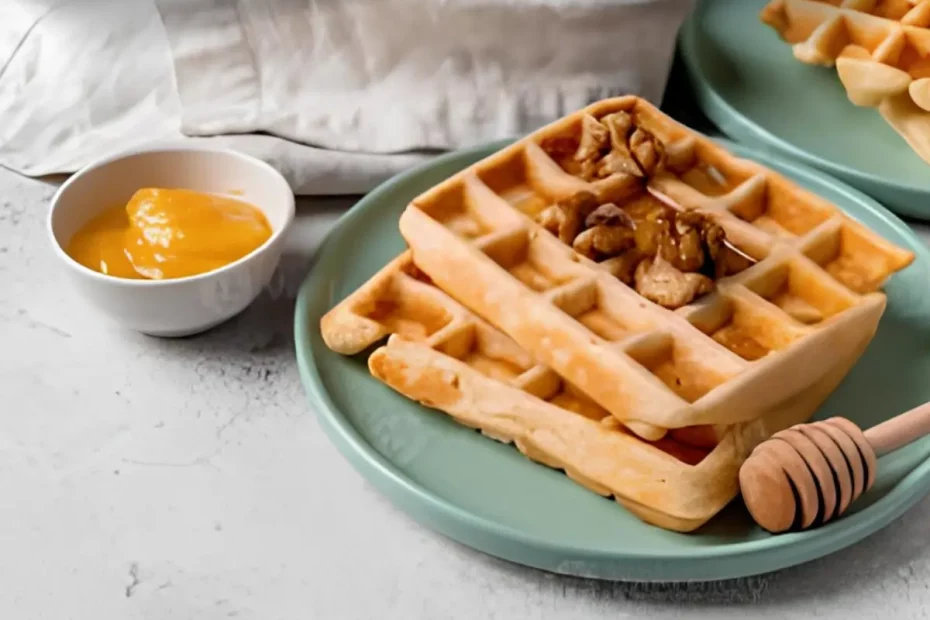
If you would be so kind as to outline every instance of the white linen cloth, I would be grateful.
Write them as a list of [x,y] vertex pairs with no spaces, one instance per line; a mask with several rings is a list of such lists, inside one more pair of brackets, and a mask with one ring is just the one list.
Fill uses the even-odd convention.
[[632,92],[658,103],[662,95],[678,29],[694,0],[1,0],[0,5],[0,164],[30,176],[74,171],[98,158],[149,143],[202,142],[231,147],[260,157],[280,169],[298,194],[340,194],[364,192],[388,177],[441,151],[524,134],[598,98]]

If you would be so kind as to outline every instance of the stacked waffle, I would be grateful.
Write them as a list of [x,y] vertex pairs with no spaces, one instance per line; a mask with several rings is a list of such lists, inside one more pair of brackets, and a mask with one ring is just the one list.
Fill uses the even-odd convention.
[[886,121],[910,146],[921,158],[930,163],[930,27],[930,0],[772,0],[762,11],[761,19],[778,32],[782,39],[791,44],[796,58],[804,63],[835,67],[850,100],[854,105],[876,108]]
[[625,97],[598,102],[542,129],[466,169],[414,199],[400,218],[400,231],[409,248],[324,316],[320,326],[325,343],[336,352],[352,356],[388,339],[367,358],[371,374],[395,390],[493,438],[512,443],[530,459],[557,469],[596,493],[616,499],[643,520],[672,530],[691,531],[709,520],[738,493],[738,469],[754,445],[779,430],[809,418],[851,368],[872,339],[887,301],[880,289],[887,278],[913,261],[911,253],[889,244],[823,200],[757,164],[733,157],[718,145],[674,122],[642,99]]

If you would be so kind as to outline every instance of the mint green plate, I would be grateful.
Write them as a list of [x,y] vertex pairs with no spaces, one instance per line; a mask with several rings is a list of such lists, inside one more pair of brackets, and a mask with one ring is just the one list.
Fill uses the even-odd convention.
[[[930,489],[930,442],[920,441],[883,459],[874,489],[855,506],[856,512],[819,530],[773,537],[753,525],[738,501],[701,530],[692,534],[676,534],[641,522],[615,503],[585,490],[558,471],[532,463],[511,446],[500,444],[453,422],[445,414],[416,405],[369,376],[364,356],[343,357],[325,347],[318,329],[320,317],[404,249],[397,223],[404,206],[416,195],[495,150],[497,145],[444,156],[382,185],[345,214],[322,246],[315,265],[299,292],[295,319],[296,350],[302,380],[319,422],[342,453],[368,481],[419,522],[473,548],[518,563],[560,573],[619,580],[652,581],[715,580],[770,571],[822,556],[858,541],[898,517]],[[890,301],[878,333],[865,355],[818,415],[844,414],[866,427],[930,399],[930,252],[901,221],[861,193],[802,166],[725,143],[735,152],[770,165],[837,204],[886,237],[917,252],[916,263],[893,278],[887,289]]]
[[698,106],[728,137],[755,147],[791,157],[818,168],[872,196],[899,214],[930,220],[930,165],[919,158],[875,110],[856,107],[849,101],[834,69],[806,65],[794,59],[791,47],[780,39],[775,31],[758,19],[766,0],[700,0],[681,30],[679,52],[687,70]]

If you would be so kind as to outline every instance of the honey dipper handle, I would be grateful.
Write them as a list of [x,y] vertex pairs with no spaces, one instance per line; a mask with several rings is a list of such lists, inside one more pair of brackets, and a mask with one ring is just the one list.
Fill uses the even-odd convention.
[[930,433],[930,401],[871,428],[865,431],[864,435],[878,456],[894,451]]

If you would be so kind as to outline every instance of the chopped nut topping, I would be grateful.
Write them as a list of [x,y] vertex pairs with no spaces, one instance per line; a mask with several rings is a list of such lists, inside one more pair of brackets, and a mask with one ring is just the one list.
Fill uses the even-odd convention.
[[597,198],[592,192],[581,191],[583,192],[578,192],[567,198],[559,202],[560,207],[571,212],[583,214],[582,221],[599,206]]
[[705,262],[705,243],[707,231],[719,226],[695,212],[678,212],[672,211],[671,224],[663,233],[659,241],[659,254],[672,265],[683,272],[695,272],[701,269]]
[[563,169],[588,181],[597,181],[601,204],[593,193],[581,192],[546,209],[538,218],[542,225],[581,255],[598,262],[612,274],[647,298],[667,308],[676,309],[715,289],[714,281],[745,269],[756,261],[728,243],[724,229],[713,220],[695,211],[681,211],[649,193],[645,182],[666,169],[679,173],[695,165],[694,142],[682,139],[672,144],[670,150],[651,132],[638,126],[632,112],[618,111],[598,119],[589,114],[582,116],[579,137],[548,139],[543,146]]
[[636,248],[645,255],[650,256],[657,254],[663,239],[670,236],[671,221],[674,216],[672,209],[663,205],[645,213],[643,217],[636,222],[635,234]]
[[609,147],[610,134],[607,128],[591,115],[585,115],[582,119],[582,132],[581,139],[574,159],[580,163],[590,162],[593,164],[595,160],[600,158],[603,149]]
[[635,245],[632,230],[626,227],[618,226],[597,225],[582,232],[574,240],[573,247],[576,251],[592,260],[596,260],[600,257],[614,257]]
[[643,129],[637,128],[633,133],[629,141],[629,148],[644,174],[649,177],[653,176],[660,168],[664,166],[665,154],[665,150],[663,144],[650,133]]
[[618,111],[598,119],[589,113],[582,116],[579,137],[553,137],[544,141],[543,148],[564,170],[587,181],[603,180],[619,176],[627,176],[633,178],[646,178],[651,177],[670,166],[680,172],[694,162],[694,142],[680,141],[672,145],[672,151],[667,153],[665,145],[649,131],[637,126],[633,114],[626,111]]
[[[552,138],[544,144],[544,149],[568,171],[588,181],[608,178],[615,175],[628,175],[641,178],[647,170],[654,172],[659,159],[656,153],[664,154],[661,146],[646,144],[650,141],[645,134],[637,136],[637,132],[644,133],[638,129],[634,130],[633,118],[628,112],[620,111],[606,116],[599,120],[589,114],[582,116],[580,138],[572,156],[568,158],[568,152],[573,144],[569,138]],[[639,157],[634,150],[633,137],[637,138],[636,146],[639,150]],[[647,161],[647,169],[642,166],[642,161]]]
[[595,176],[600,179],[606,178],[616,174],[630,175],[636,177],[642,177],[643,174],[638,165],[633,158],[629,151],[615,149],[602,158],[594,169]]
[[684,273],[675,268],[660,257],[643,259],[637,267],[635,273],[635,288],[644,297],[667,308],[678,308],[688,304],[696,298],[714,290],[714,282],[705,275],[698,273]]
[[616,149],[626,145],[630,133],[634,125],[632,116],[627,111],[620,111],[604,116],[601,121],[608,129],[612,144]]
[[676,309],[713,290],[715,281],[748,268],[756,261],[730,244],[722,227],[710,218],[696,211],[680,211],[647,194],[632,199],[622,208],[610,202],[599,205],[596,196],[589,192],[580,192],[544,210],[538,218],[541,224],[580,254],[599,263],[609,272],[647,298],[667,308]]
[[557,236],[562,242],[571,245],[583,229],[585,218],[598,207],[596,196],[589,192],[578,192],[572,196],[544,210],[539,217],[540,223],[548,230]]
[[640,177],[644,175],[640,167],[633,158],[628,146],[628,137],[633,127],[633,121],[631,115],[626,112],[621,111],[605,116],[600,122],[607,127],[609,133],[611,150],[601,161],[597,170],[599,178],[605,178],[613,174],[623,173]]
[[585,219],[585,227],[602,226],[624,226],[632,231],[636,225],[633,220],[628,214],[613,203],[605,203],[597,208]]
[[633,200],[639,195],[643,195],[645,187],[644,178],[642,177],[629,174],[617,173],[598,181],[598,197],[605,202],[612,202],[616,204],[624,204],[624,209],[626,212],[626,205],[629,200]]
[[705,241],[708,247],[708,251],[712,259],[716,260],[718,256],[725,246],[726,238],[725,231],[719,225],[713,224],[704,231]]
[[704,266],[705,253],[700,230],[695,228],[689,228],[682,232],[677,232],[674,228],[672,233],[663,237],[660,243],[659,255],[673,266],[684,272],[696,272]]
[[579,176],[588,181],[595,180],[597,173],[597,163],[595,159],[591,159],[580,162],[576,162]]

